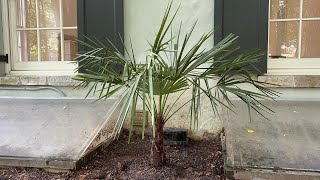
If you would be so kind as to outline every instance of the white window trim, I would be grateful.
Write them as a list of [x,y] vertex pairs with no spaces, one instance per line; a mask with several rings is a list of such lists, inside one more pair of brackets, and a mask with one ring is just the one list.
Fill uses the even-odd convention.
[[[268,60],[267,67],[268,67],[267,74],[274,75],[320,75],[320,58],[300,58],[280,59],[282,58],[276,59],[271,59],[268,55]],[[320,18],[303,18],[303,0],[300,0],[300,17],[298,18],[287,20],[289,19],[283,20],[283,21],[299,21],[299,48],[298,52],[300,57],[301,50],[302,34],[301,36],[302,30],[302,21],[307,20],[320,20]],[[270,29],[270,22],[277,21],[277,22],[282,20],[270,20],[271,8],[271,1],[269,1],[269,5],[268,36],[268,54],[269,54]]]
[[10,39],[9,26],[5,26],[8,25],[9,25],[8,8],[8,2],[7,0],[3,0],[1,3],[2,7],[1,11],[2,13],[2,20],[3,26],[2,24],[3,32],[3,37],[4,49],[4,53],[9,55],[9,61],[10,63],[6,64],[5,71],[6,69],[6,73],[9,73],[11,70],[11,65],[10,56],[11,58],[10,43]]
[[[49,74],[55,74],[55,72],[60,72],[63,74],[73,74],[78,65],[76,62],[68,61],[53,61],[31,62],[32,61],[26,62],[18,62],[18,52],[17,48],[13,42],[16,42],[16,38],[15,13],[13,9],[15,9],[15,4],[13,0],[3,0],[2,3],[3,26],[4,38],[4,45],[5,53],[9,54],[9,63],[6,67],[6,73],[21,74],[35,74],[38,72],[46,72]],[[62,52],[64,49],[62,46]],[[22,73],[16,73],[20,71]],[[62,28],[57,28],[60,29]]]

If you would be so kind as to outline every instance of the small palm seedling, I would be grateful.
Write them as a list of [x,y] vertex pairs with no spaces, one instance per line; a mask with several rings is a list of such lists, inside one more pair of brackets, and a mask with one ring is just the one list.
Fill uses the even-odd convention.
[[[131,113],[130,122],[130,130],[129,140],[131,136],[135,117],[136,108],[141,108],[143,112],[143,120],[142,137],[144,137],[145,126],[148,122],[146,116],[147,112],[151,115],[150,122],[152,129],[153,140],[151,149],[150,164],[154,166],[159,166],[165,164],[164,140],[163,129],[167,121],[184,106],[191,105],[191,123],[198,122],[201,100],[204,97],[208,98],[215,114],[219,113],[218,107],[223,106],[231,110],[233,105],[229,97],[233,94],[247,104],[249,111],[252,110],[256,111],[262,115],[262,111],[272,113],[270,109],[262,104],[260,100],[271,100],[278,94],[272,90],[265,88],[263,83],[252,79],[252,75],[248,69],[248,66],[259,59],[262,54],[258,51],[253,51],[234,56],[232,55],[237,49],[235,45],[237,38],[235,35],[231,34],[209,49],[203,49],[203,45],[215,33],[213,31],[203,34],[195,44],[190,45],[190,38],[196,25],[195,23],[189,32],[182,37],[179,31],[176,37],[170,36],[169,32],[177,12],[169,19],[172,2],[168,5],[158,32],[146,55],[146,59],[136,59],[132,48],[129,50],[125,48],[126,55],[121,54],[118,50],[104,46],[100,41],[94,38],[87,38],[87,41],[81,43],[91,50],[79,54],[78,59],[82,64],[81,68],[95,69],[95,71],[89,71],[85,73],[79,74],[74,78],[82,84],[93,84],[91,91],[95,89],[100,91],[100,98],[107,98],[122,90],[123,94],[123,101],[121,113],[114,128],[115,135],[119,135],[127,116]],[[241,88],[239,85],[247,85],[255,87],[257,91],[252,91]],[[189,99],[185,102],[181,104],[181,97],[189,94]],[[114,71],[115,67],[119,67],[122,69],[121,73]],[[138,101],[141,101],[142,107],[137,107]],[[214,80],[217,83],[209,83]]]

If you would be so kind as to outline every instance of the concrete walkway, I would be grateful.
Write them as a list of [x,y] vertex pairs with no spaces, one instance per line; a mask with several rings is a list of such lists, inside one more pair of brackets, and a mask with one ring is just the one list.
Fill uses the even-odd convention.
[[91,154],[104,142],[110,139],[112,130],[112,122],[117,114],[117,106],[118,102],[114,99],[93,103],[94,100],[89,100],[69,99],[65,98],[59,99],[25,99],[21,98],[17,99],[1,98],[0,101],[0,166],[18,166],[48,168],[69,169],[75,169],[84,161],[89,158],[85,156]]
[[252,113],[252,119],[251,123],[248,114],[247,106],[239,101],[235,101],[237,115],[231,112],[225,112],[224,120],[225,126],[226,167],[229,178],[244,179],[253,179],[257,178],[266,179],[320,179],[320,101],[314,100],[279,100],[278,102],[264,103],[276,112],[275,115],[268,115],[269,120],[265,119],[256,113]]

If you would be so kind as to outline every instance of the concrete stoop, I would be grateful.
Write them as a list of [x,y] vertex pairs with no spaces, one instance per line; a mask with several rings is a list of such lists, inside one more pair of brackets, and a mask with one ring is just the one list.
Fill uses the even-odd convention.
[[93,99],[55,98],[39,98],[35,99],[25,98],[0,98],[0,166],[10,166],[33,167],[49,169],[69,170],[78,168],[96,154],[113,140],[112,133],[113,127],[120,111],[121,102],[120,99],[110,99],[103,101],[96,101]]
[[276,111],[274,115],[264,114],[269,118],[266,119],[251,110],[252,116],[251,122],[248,113],[247,106],[239,101],[234,101],[237,114],[224,110],[224,124],[225,130],[222,139],[224,148],[225,162],[225,169],[227,178],[234,179],[272,180],[275,179],[301,180],[305,179],[320,180],[320,174],[320,113],[319,109],[320,105],[320,100],[312,99],[289,99],[285,100],[279,100],[276,102],[265,102],[264,104]]

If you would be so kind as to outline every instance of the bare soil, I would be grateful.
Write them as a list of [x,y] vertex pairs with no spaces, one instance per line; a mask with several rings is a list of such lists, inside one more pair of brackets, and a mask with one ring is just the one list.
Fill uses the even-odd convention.
[[167,163],[165,166],[157,168],[151,167],[148,162],[150,147],[150,137],[146,137],[143,141],[139,135],[133,135],[130,145],[127,143],[128,139],[127,133],[123,133],[123,135],[116,141],[111,144],[102,152],[77,171],[57,173],[48,172],[40,169],[30,168],[0,168],[0,179],[43,179],[47,180],[52,179],[84,180],[95,179],[176,179],[224,179],[224,175],[222,154],[220,138],[218,137],[211,137],[206,140],[200,141],[196,141],[190,140],[188,145],[184,147],[165,147],[167,159]]

